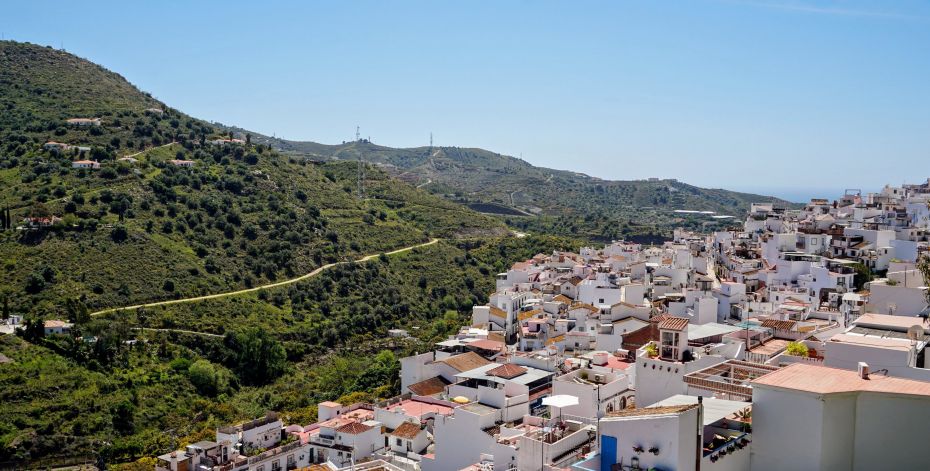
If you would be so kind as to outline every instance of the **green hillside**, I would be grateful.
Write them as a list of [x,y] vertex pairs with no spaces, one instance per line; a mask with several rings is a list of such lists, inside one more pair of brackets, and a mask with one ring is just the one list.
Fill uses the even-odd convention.
[[[90,62],[47,47],[2,41],[0,47],[0,229],[0,304],[3,316],[24,316],[26,328],[15,335],[0,335],[0,352],[12,361],[0,364],[0,464],[4,467],[47,467],[102,458],[112,464],[160,454],[210,434],[216,425],[275,410],[301,420],[311,420],[316,401],[343,397],[386,397],[396,392],[396,357],[457,328],[468,309],[491,289],[494,272],[522,257],[576,243],[546,238],[514,239],[500,221],[397,180],[378,165],[367,165],[360,195],[356,162],[314,162],[285,155],[257,142],[214,144],[213,140],[230,137],[228,131],[188,116],[148,96],[118,76]],[[97,310],[239,290],[297,277],[329,263],[351,261],[424,242],[437,237],[441,242],[400,254],[338,266],[300,283],[214,300],[92,315]],[[76,323],[73,336],[43,335],[42,320],[63,319]],[[409,327],[415,338],[400,345],[379,340],[393,327]],[[70,118],[100,118],[100,126],[68,125]],[[99,162],[98,169],[72,168],[72,162],[84,159]],[[46,148],[49,140],[67,145],[67,149]],[[172,160],[191,161],[190,167],[173,165]]]
[[480,149],[451,147],[396,149],[361,141],[334,145],[281,140],[255,134],[254,139],[287,153],[320,160],[363,160],[381,165],[393,174],[430,192],[480,211],[502,215],[513,226],[535,232],[557,233],[596,239],[608,239],[669,236],[672,228],[680,226],[696,228],[709,224],[725,224],[733,221],[715,220],[705,216],[684,216],[674,210],[714,211],[718,214],[743,218],[752,202],[769,201],[785,202],[765,196],[718,189],[704,189],[673,180],[642,181],[609,181],[574,172],[536,167],[520,159]]

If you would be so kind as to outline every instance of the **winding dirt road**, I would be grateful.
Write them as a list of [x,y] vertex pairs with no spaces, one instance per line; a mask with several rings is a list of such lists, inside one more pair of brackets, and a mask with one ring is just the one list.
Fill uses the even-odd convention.
[[[122,307],[104,309],[90,314],[92,316],[98,316],[114,312],[120,310],[131,310],[140,308],[161,306],[196,302],[213,299],[228,297],[275,288],[299,282],[313,277],[326,270],[339,265],[365,262],[380,256],[380,253],[365,256],[356,260],[350,261],[331,263],[321,266],[314,270],[306,274],[293,278],[282,281],[245,289],[202,296],[170,300],[154,302]],[[436,244],[440,239],[434,238],[429,241],[388,252],[384,255],[393,255],[403,253],[418,248]]]

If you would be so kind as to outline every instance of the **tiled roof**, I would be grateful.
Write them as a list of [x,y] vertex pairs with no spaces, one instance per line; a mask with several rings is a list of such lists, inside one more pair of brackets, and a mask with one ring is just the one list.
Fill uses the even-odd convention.
[[545,343],[547,345],[552,345],[565,339],[565,334],[562,334],[555,336],[548,339]]
[[581,309],[585,309],[591,312],[599,312],[598,308],[592,305],[585,303],[577,303],[569,307],[570,310]]
[[791,331],[796,324],[796,321],[787,320],[771,319],[767,319],[762,322],[761,327],[766,328],[772,328],[778,330],[786,330]]
[[472,352],[468,352],[439,360],[439,361],[460,372],[467,371],[492,363],[476,353]]
[[858,372],[803,363],[795,363],[765,375],[753,381],[753,387],[766,386],[804,391],[819,394],[855,392],[872,392],[922,396],[930,396],[930,382],[919,381],[886,376],[878,374],[871,374],[867,380],[859,377]]
[[527,372],[527,368],[514,364],[508,363],[492,369],[488,370],[486,374],[506,379],[511,379],[521,375]]
[[357,422],[351,422],[347,424],[340,427],[336,430],[339,433],[341,433],[353,435],[357,435],[365,432],[373,428],[367,425]]
[[521,321],[528,319],[534,316],[543,312],[541,309],[533,309],[535,310],[526,311],[518,313],[518,320]]
[[686,329],[690,320],[686,318],[676,317],[670,316],[663,320],[657,325],[660,330],[665,330],[682,331]]
[[502,351],[504,348],[504,343],[500,341],[487,339],[480,339],[475,341],[468,343],[468,347],[473,347],[479,349],[491,351]]
[[657,415],[677,414],[699,407],[699,404],[688,404],[686,405],[665,406],[633,409],[625,409],[608,413],[608,417],[633,417]]
[[495,306],[490,306],[490,315],[497,317],[503,318],[507,318],[507,313],[501,309]]
[[451,384],[441,376],[437,376],[409,385],[408,389],[413,393],[420,396],[430,396],[441,393],[445,390],[446,385]]
[[560,294],[554,297],[553,297],[552,301],[557,302],[559,302],[569,304],[572,302],[572,299],[564,295]]
[[401,438],[408,439],[414,439],[422,430],[420,426],[411,422],[407,422],[405,421],[393,431],[390,434],[390,435]]

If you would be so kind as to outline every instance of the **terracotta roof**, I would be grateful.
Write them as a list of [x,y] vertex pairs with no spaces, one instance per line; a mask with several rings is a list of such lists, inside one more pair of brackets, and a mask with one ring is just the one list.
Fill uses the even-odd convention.
[[468,342],[467,346],[490,351],[502,351],[504,348],[504,343],[500,341],[485,339],[480,339],[469,343]]
[[685,318],[669,316],[660,322],[659,321],[658,328],[664,330],[682,331],[686,329],[689,323],[689,319]]
[[872,392],[924,396],[930,396],[930,382],[918,381],[875,374],[871,374],[869,379],[861,379],[856,371],[846,370],[803,363],[795,363],[751,381],[754,386],[766,386],[803,391],[819,394],[824,394],[854,392]]
[[441,393],[445,390],[446,385],[451,384],[441,376],[437,376],[409,385],[408,389],[413,393],[420,396],[430,396]]
[[585,303],[577,303],[569,307],[570,310],[581,309],[585,309],[591,312],[599,312],[598,308],[592,305]]
[[324,406],[331,407],[335,407],[337,408],[342,407],[342,404],[332,401],[325,401],[318,404]]
[[66,327],[70,327],[72,324],[69,323],[61,320],[48,320],[44,321],[44,328]]
[[518,313],[518,321],[523,321],[543,312],[541,309],[533,309],[535,310],[526,311]]
[[796,324],[796,321],[787,320],[771,319],[767,319],[762,322],[761,327],[766,328],[772,328],[778,330],[792,330]]
[[561,334],[554,337],[549,338],[545,343],[547,345],[552,345],[565,339],[565,334]]
[[492,369],[488,370],[486,374],[506,379],[511,379],[521,375],[527,372],[527,368],[514,364],[508,363]]
[[353,435],[357,435],[365,432],[371,429],[373,427],[357,422],[351,422],[347,424],[340,427],[336,430],[339,433],[349,434]]
[[556,302],[560,302],[568,304],[572,303],[572,299],[564,295],[560,294],[554,297],[553,297],[552,301]]
[[582,278],[578,277],[579,276],[575,276],[568,280],[569,284],[576,285],[576,286],[583,281]]
[[476,353],[471,352],[460,354],[446,358],[439,361],[460,372],[467,371],[492,363]]
[[608,413],[608,417],[632,417],[658,415],[677,414],[699,407],[699,404],[687,404],[685,405],[666,406],[632,409],[625,409]]
[[390,435],[401,438],[408,439],[414,439],[422,430],[420,426],[411,422],[407,422],[405,421],[393,431],[390,434]]
[[507,313],[501,309],[495,306],[490,306],[490,315],[497,317],[503,318],[507,318]]

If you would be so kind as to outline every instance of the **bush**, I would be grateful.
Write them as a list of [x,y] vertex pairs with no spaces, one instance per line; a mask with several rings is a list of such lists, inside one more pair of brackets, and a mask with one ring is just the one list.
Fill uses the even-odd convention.
[[787,344],[786,351],[789,355],[803,357],[809,357],[809,351],[808,347],[804,344],[800,342],[795,341]]

